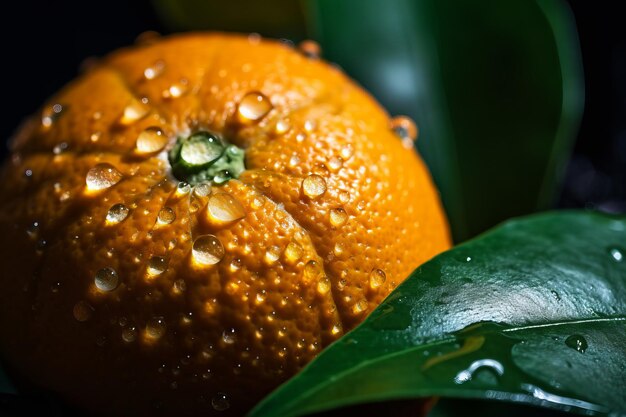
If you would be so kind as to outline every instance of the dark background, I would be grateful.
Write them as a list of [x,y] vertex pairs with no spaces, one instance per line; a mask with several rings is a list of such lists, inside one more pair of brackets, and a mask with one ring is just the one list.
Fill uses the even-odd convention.
[[[1,134],[5,141],[9,138],[24,116],[36,111],[45,99],[78,74],[79,65],[85,58],[103,55],[119,47],[133,43],[137,35],[147,30],[155,30],[164,34],[169,30],[161,23],[150,2],[145,0],[121,1],[117,0],[104,2],[36,2],[30,1],[14,2],[2,12],[2,70],[3,74]],[[574,14],[578,29],[583,60],[586,95],[584,115],[572,158],[568,167],[562,192],[555,206],[560,208],[592,207],[611,212],[626,212],[626,26],[623,22],[626,9],[620,2],[571,0],[569,4]],[[6,156],[6,144],[1,154]]]

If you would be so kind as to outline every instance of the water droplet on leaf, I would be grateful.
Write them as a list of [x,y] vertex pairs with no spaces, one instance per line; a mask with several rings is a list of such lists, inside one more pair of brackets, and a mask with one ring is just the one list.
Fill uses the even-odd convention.
[[586,340],[583,336],[578,334],[574,334],[566,338],[565,343],[567,346],[581,353],[584,353],[588,347],[588,344]]

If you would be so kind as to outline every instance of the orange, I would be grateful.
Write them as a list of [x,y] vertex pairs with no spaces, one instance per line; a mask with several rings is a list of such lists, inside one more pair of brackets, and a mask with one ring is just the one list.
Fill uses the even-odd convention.
[[382,108],[338,69],[323,62],[313,53],[302,53],[280,42],[223,34],[192,34],[176,36],[114,52],[59,92],[17,132],[0,178],[0,245],[3,260],[0,275],[1,354],[21,386],[56,393],[72,405],[96,415],[241,415],[280,383],[292,376],[325,347],[354,327],[417,266],[450,246],[446,220],[427,169],[405,140],[414,127],[403,118],[392,123]]

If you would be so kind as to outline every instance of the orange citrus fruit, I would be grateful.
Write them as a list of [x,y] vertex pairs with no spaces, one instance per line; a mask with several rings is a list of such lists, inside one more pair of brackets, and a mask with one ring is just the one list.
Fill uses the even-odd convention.
[[115,52],[60,91],[18,130],[0,177],[0,245],[3,259],[0,276],[1,355],[20,386],[57,393],[72,405],[97,415],[240,415],[311,360],[319,351],[354,327],[418,265],[450,246],[446,221],[428,171],[406,140],[416,130],[406,118],[392,122],[382,108],[338,69],[323,62],[309,46],[304,53],[282,43],[251,37],[219,34],[192,34],[170,37]]

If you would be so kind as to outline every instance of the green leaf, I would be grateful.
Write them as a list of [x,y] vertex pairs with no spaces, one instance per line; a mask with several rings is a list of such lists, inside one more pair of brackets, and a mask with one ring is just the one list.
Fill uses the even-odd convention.
[[267,398],[252,412],[251,416],[298,416],[348,405],[404,398],[434,396],[504,400],[543,406],[590,415],[626,415],[626,252],[626,219],[585,212],[546,213],[508,222],[482,236],[438,256],[415,270],[361,325],[325,350],[310,365]]
[[418,147],[431,170],[449,216],[456,241],[462,241],[508,218],[548,208],[553,200],[582,114],[583,92],[582,69],[574,20],[565,2],[553,0],[524,0],[465,2],[450,0],[308,0],[307,5],[312,36],[320,40],[326,58],[339,64],[369,90],[393,114],[407,114],[415,119],[420,129]]

